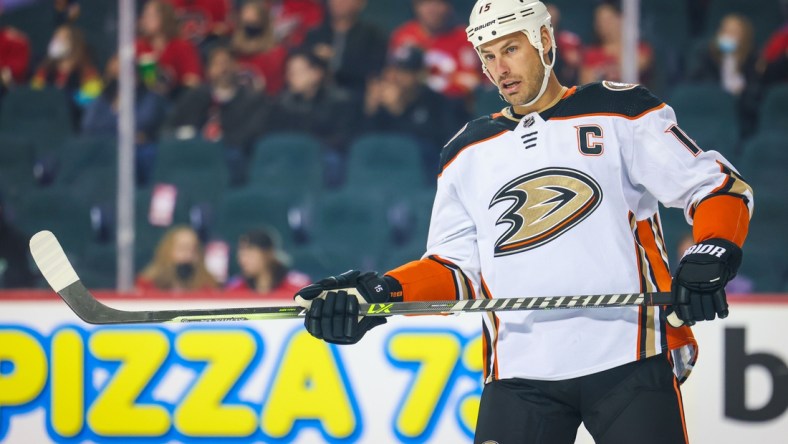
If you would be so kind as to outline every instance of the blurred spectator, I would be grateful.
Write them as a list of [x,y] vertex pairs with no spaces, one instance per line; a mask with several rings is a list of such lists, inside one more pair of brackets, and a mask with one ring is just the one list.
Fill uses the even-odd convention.
[[557,50],[556,53],[556,61],[553,69],[562,85],[577,85],[579,78],[579,74],[583,59],[583,50],[581,38],[575,32],[560,28],[561,18],[561,14],[559,8],[554,4],[546,4],[551,17],[551,23],[553,27]]
[[144,6],[139,21],[139,37],[136,43],[136,50],[138,67],[142,78],[147,87],[158,93],[171,98],[176,96],[182,89],[196,86],[200,84],[202,70],[200,57],[193,44],[178,37],[178,25],[173,6],[163,0],[149,0]]
[[79,16],[81,11],[79,1],[77,0],[54,0],[55,24],[58,25],[70,23],[74,23]]
[[754,48],[754,33],[752,24],[748,18],[739,14],[727,14],[721,21],[716,35],[702,51],[695,56],[694,60],[697,64],[690,73],[689,80],[700,82],[711,82],[719,84],[725,91],[737,97],[737,103],[741,135],[747,137],[753,133],[756,125],[759,102],[758,96],[760,88],[756,69],[757,59],[756,52]]
[[289,47],[296,47],[302,44],[307,33],[312,29],[318,26],[324,19],[323,0],[271,0],[272,3],[271,10],[275,25],[275,37]]
[[175,226],[167,231],[157,246],[153,260],[145,267],[136,280],[136,287],[141,290],[189,291],[194,290],[208,290],[217,288],[217,283],[205,267],[202,245],[195,231],[187,226]]
[[788,0],[780,0],[780,6],[784,21],[782,26],[771,35],[764,48],[760,63],[760,70],[762,74],[761,82],[765,90],[774,83],[784,82],[788,81]]
[[[149,90],[137,76],[137,82],[135,96],[135,116],[136,134],[135,138],[136,150],[136,164],[137,184],[146,185],[152,171],[155,155],[155,143],[165,111],[166,103],[162,97]],[[119,65],[117,56],[108,61],[104,76],[104,88],[100,96],[85,109],[81,124],[82,134],[92,136],[114,136],[118,135],[119,77]]]
[[22,233],[7,220],[2,194],[0,196],[0,288],[30,288],[34,286],[34,277],[29,268],[28,253],[28,243],[29,237]]
[[437,172],[439,155],[442,147],[454,133],[468,119],[461,104],[429,89],[425,82],[427,75],[424,63],[424,54],[419,48],[404,46],[394,52],[381,77],[370,81],[365,98],[366,129],[370,131],[393,132],[411,136],[419,142],[422,148],[423,158],[429,177],[433,178]]
[[323,25],[307,34],[305,46],[316,55],[327,62],[329,69],[336,84],[352,93],[363,95],[367,80],[370,76],[378,75],[384,63],[386,48],[385,36],[373,25],[364,22],[358,19],[368,0],[327,0],[328,16]]
[[17,29],[10,27],[0,27],[0,96],[2,96],[3,92],[16,84],[20,84],[25,83],[27,77],[30,60],[30,45],[27,36]]
[[231,28],[230,16],[232,7],[231,0],[166,0],[174,7],[180,30],[180,37],[191,42],[197,46],[208,45],[220,38],[229,35]]
[[[278,131],[304,132],[316,137],[332,150],[326,153],[325,162],[334,166],[327,169],[327,173],[337,172],[348,143],[352,138],[361,116],[358,104],[345,92],[327,83],[327,66],[325,62],[310,52],[297,51],[290,55],[286,63],[285,80],[285,88],[278,98],[268,121],[269,132]],[[331,183],[339,178],[331,176],[326,179]]]
[[454,16],[453,8],[449,0],[412,0],[416,19],[405,23],[393,32],[389,44],[389,54],[404,46],[415,46],[421,48],[426,54],[425,58],[429,73],[427,84],[435,91],[454,98],[468,96],[480,83],[482,79],[481,65],[477,54],[467,40],[464,26]]
[[241,270],[240,274],[231,278],[225,288],[230,291],[245,290],[251,290],[264,295],[274,293],[281,297],[291,298],[298,290],[311,282],[308,276],[300,272],[289,270],[285,262],[281,257],[283,253],[278,248],[271,233],[264,229],[254,229],[241,236],[238,242],[237,260]]
[[31,81],[32,88],[37,89],[52,86],[65,91],[71,103],[75,126],[77,126],[81,117],[81,110],[101,93],[102,85],[100,74],[89,57],[83,32],[74,25],[66,24],[58,27],[55,31],[48,46],[47,55],[37,69]]
[[[622,45],[622,20],[620,7],[615,3],[606,2],[601,4],[595,9],[594,22],[594,28],[597,38],[597,44],[586,47],[580,74],[580,83],[583,84],[602,80],[621,81],[620,60]],[[648,86],[653,68],[653,50],[646,42],[641,41],[638,48],[638,62],[639,82]]]
[[689,80],[701,82],[712,82],[717,83],[730,94],[738,96],[756,80],[756,54],[754,50],[754,36],[752,24],[745,16],[738,14],[727,14],[721,21],[715,37],[709,43],[695,58],[697,64],[689,75]]
[[284,63],[287,56],[287,50],[277,39],[274,32],[274,24],[271,12],[271,0],[247,0],[241,7],[239,14],[239,22],[231,39],[231,47],[237,58],[243,82],[255,90],[273,96],[281,91],[284,79]]
[[210,53],[207,72],[208,84],[190,90],[184,93],[175,104],[165,124],[167,133],[181,139],[199,136],[206,140],[223,143],[234,184],[242,183],[245,178],[245,160],[250,151],[255,138],[259,136],[269,110],[268,101],[260,94],[246,89],[239,84],[237,63],[227,47],[216,47]]

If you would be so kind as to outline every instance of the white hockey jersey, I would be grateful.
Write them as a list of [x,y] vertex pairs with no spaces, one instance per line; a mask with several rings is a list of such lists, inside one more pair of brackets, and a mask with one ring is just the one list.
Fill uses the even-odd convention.
[[[571,295],[669,290],[671,279],[658,216],[658,203],[683,208],[690,224],[695,207],[705,198],[721,194],[740,196],[752,211],[752,191],[727,161],[718,152],[701,150],[677,125],[673,110],[640,86],[604,82],[571,89],[547,111],[517,117],[508,110],[470,122],[444,147],[425,258],[436,260],[456,274],[457,298],[500,298]],[[583,309],[487,313],[484,318],[485,380],[516,378],[559,380],[586,375],[672,350],[675,370],[681,381],[689,374],[698,350],[689,328],[666,327],[665,314],[658,308]]]

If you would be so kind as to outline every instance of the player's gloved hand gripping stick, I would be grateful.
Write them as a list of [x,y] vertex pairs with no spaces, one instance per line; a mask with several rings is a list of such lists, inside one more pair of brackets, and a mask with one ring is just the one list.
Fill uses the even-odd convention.
[[401,286],[393,277],[381,276],[374,272],[361,273],[360,271],[351,270],[336,276],[328,277],[301,289],[295,296],[296,302],[307,309],[305,323],[306,330],[318,339],[323,339],[328,342],[340,344],[350,344],[358,342],[370,328],[387,323],[384,317],[374,317],[360,316],[359,304],[368,303],[379,304],[388,302],[401,293]]

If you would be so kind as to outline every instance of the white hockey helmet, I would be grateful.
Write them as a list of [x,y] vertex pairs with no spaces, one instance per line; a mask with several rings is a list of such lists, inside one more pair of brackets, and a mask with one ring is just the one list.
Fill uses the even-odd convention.
[[[546,88],[550,72],[555,62],[555,55],[556,47],[550,15],[546,7],[540,0],[478,0],[470,14],[469,25],[466,29],[467,39],[474,47],[482,60],[483,71],[494,84],[495,82],[487,71],[480,50],[480,46],[503,36],[517,32],[522,32],[526,35],[532,46],[538,50],[545,72],[541,89],[534,99],[522,106],[528,106],[536,102],[542,95]],[[552,56],[548,65],[542,56],[544,50],[541,39],[541,29],[544,25],[548,31],[552,42]]]

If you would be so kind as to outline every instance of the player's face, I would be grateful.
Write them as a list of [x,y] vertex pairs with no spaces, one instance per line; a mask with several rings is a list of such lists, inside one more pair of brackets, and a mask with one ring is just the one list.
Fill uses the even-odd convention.
[[485,66],[491,78],[505,99],[513,105],[521,105],[529,102],[538,94],[544,78],[544,69],[538,51],[533,47],[525,34],[521,32],[515,32],[492,41],[481,46],[480,51]]

